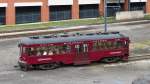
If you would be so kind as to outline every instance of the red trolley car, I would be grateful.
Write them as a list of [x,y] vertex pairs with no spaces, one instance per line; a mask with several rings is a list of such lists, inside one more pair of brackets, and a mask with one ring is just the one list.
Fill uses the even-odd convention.
[[54,35],[40,36],[26,37],[20,40],[19,46],[20,50],[20,54],[19,61],[18,60],[19,65],[22,70],[27,70],[32,68],[49,69],[54,69],[58,67],[62,64],[72,64],[76,65],[89,64],[94,61],[114,62],[118,61],[119,60],[127,61],[128,60],[129,52],[129,38],[118,32],[110,32],[108,33],[100,33],[86,34],[62,35]]

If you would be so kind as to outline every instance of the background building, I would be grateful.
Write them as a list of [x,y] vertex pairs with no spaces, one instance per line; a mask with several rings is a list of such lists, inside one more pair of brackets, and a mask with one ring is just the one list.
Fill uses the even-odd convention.
[[[103,7],[104,9],[104,0],[0,0],[0,25],[4,24],[9,25],[24,23],[41,22],[53,21],[60,20],[74,19],[85,18],[94,18],[99,16],[103,16],[104,12]],[[130,10],[128,4],[129,1],[127,0],[108,0],[108,16],[114,16],[116,11],[125,11],[132,10],[130,11],[137,10],[142,10],[146,13],[150,13],[150,0],[130,0],[131,4],[130,5]]]

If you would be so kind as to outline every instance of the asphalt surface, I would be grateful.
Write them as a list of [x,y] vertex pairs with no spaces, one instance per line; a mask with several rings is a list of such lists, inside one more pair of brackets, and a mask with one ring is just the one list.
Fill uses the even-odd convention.
[[[131,84],[133,80],[134,80],[144,75],[150,74],[150,60],[144,61],[140,61],[127,63],[107,64],[93,64],[85,66],[65,66],[61,68],[55,70],[39,71],[41,70],[27,72],[23,72],[16,68],[14,68],[14,65],[16,65],[19,54],[19,49],[17,48],[17,44],[20,38],[17,38],[13,39],[4,39],[6,40],[1,39],[0,42],[0,84]],[[130,37],[132,43],[141,42],[145,41],[150,40],[150,24],[145,23],[147,24],[133,24],[119,25],[113,26],[109,25],[108,30],[111,31],[119,31],[124,34],[125,34]],[[89,26],[92,28],[97,28],[99,29],[90,30],[91,33],[92,32],[102,31],[104,29],[97,26]],[[88,31],[89,30],[85,30],[84,32]],[[150,52],[150,51],[146,51],[149,52]]]

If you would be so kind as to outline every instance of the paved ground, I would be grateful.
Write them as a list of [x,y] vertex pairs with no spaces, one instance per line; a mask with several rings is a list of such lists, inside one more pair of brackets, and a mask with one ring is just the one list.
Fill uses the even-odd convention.
[[150,60],[146,60],[148,61],[142,61],[126,63],[108,64],[94,64],[87,66],[80,66],[76,67],[70,66],[60,68],[55,70],[41,71],[36,71],[24,72],[17,70],[9,70],[1,71],[0,74],[0,83],[3,84],[42,84],[131,84],[133,80],[135,80],[140,77],[143,77],[150,74],[149,69],[150,71]]
[[[37,71],[23,72],[13,67],[16,63],[18,58],[19,52],[18,47],[17,49],[18,37],[17,39],[7,40],[0,40],[0,49],[1,47],[0,54],[1,52],[0,59],[0,84],[30,84],[28,83],[37,84],[85,84],[131,84],[131,82],[139,77],[149,74],[150,74],[149,69],[150,71],[150,60],[146,61],[142,61],[129,63],[121,64],[111,64],[113,65],[105,64],[94,64],[87,66],[82,66],[78,67],[70,66],[60,68],[60,69],[44,71]],[[143,46],[142,42],[150,41],[150,24],[138,24],[134,25],[128,24],[125,25],[121,24],[123,25],[110,26],[109,29],[111,31],[116,31],[118,30],[123,33],[127,35],[131,38],[131,42],[133,43],[131,51],[132,54],[139,54],[145,52],[150,52],[150,48],[149,50],[150,45],[148,43]],[[99,28],[99,26],[91,26],[91,28],[95,28],[93,27]],[[139,49],[142,47],[143,52]],[[102,31],[102,28],[100,28],[99,31]],[[98,31],[96,29],[92,31]]]

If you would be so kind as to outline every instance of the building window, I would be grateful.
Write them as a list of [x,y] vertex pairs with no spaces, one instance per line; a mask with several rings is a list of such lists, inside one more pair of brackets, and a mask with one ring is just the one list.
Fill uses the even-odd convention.
[[16,10],[16,23],[18,24],[23,23],[27,23],[40,22],[41,20],[40,7],[17,7]]
[[0,25],[4,25],[6,23],[5,20],[6,22],[5,18],[6,20],[5,12],[5,8],[1,7],[3,8],[0,8]]
[[93,4],[91,5],[80,5],[80,18],[95,18],[99,16],[98,5],[97,4]]
[[131,5],[130,9],[131,11],[142,10],[145,12],[145,8],[146,4],[145,2],[138,2],[134,3],[131,3],[130,7]]
[[60,20],[64,20],[71,19],[71,6],[50,6],[49,10],[50,8],[50,16],[49,20],[54,21]]
[[110,16],[116,16],[116,12],[123,11],[123,4],[121,3],[108,3],[107,6],[108,6],[107,9],[107,14],[108,18]]

